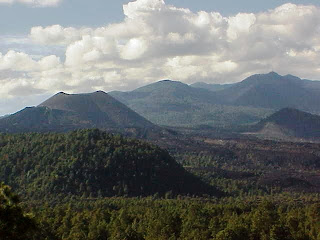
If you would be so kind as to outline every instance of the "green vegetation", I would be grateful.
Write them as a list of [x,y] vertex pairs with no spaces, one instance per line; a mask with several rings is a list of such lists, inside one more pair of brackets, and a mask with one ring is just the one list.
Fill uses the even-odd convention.
[[[0,180],[11,185],[24,201],[20,203],[9,187],[2,184],[0,188],[0,239],[17,240],[21,239],[40,240],[89,240],[122,239],[135,240],[171,239],[249,240],[320,240],[320,182],[318,177],[320,168],[319,144],[303,143],[279,143],[270,141],[213,139],[197,137],[165,139],[158,139],[170,152],[180,164],[171,157],[168,152],[152,144],[93,129],[94,130],[79,130],[67,133],[50,133],[0,134]],[[227,193],[223,197],[221,191]]]
[[320,85],[318,81],[302,80],[300,78],[290,75],[282,76],[274,72],[271,72],[267,74],[256,74],[249,77],[242,81],[216,93],[216,97],[221,100],[226,104],[237,106],[248,106],[260,108],[265,108],[277,110],[283,108],[290,107],[294,107],[301,110],[313,112],[320,112],[319,104],[320,96],[319,87]]
[[209,239],[218,240],[246,240],[250,239],[259,240],[320,240],[320,203],[314,203],[306,206],[292,203],[278,205],[264,199],[259,203],[253,203],[237,202],[220,204],[208,201],[191,199],[180,199],[176,200],[156,199],[151,197],[142,199],[129,199],[119,198],[111,199],[70,201],[66,204],[60,204],[53,206],[34,207],[34,212],[38,220],[44,239],[56,240],[61,239],[71,240],[86,239],[90,240],[109,239],[134,239],[145,240],[158,239],[205,240]]
[[239,83],[222,85],[198,83],[190,86],[179,82],[166,80],[158,82],[142,87],[130,92],[110,92],[111,95],[128,106],[135,111],[155,124],[168,126],[191,127],[206,125],[213,127],[226,127],[253,124],[282,108],[293,107],[305,111],[319,113],[320,111],[319,104],[320,100],[319,81],[301,80],[300,78],[289,75],[283,76],[272,72],[267,74],[258,74],[251,76]]
[[32,239],[37,234],[38,230],[36,222],[32,216],[25,213],[22,209],[19,204],[19,199],[17,195],[12,192],[10,187],[0,182],[0,240],[21,240]]
[[115,136],[99,130],[79,130],[71,133],[54,133],[40,134],[36,133],[9,135],[4,134],[0,135],[0,179],[11,186],[24,196],[34,199],[40,199],[45,197],[74,195],[86,197],[134,196],[146,196],[156,194],[163,196],[169,191],[173,195],[181,194],[200,195],[204,194],[219,195],[219,192],[203,183],[197,178],[187,172],[171,158],[167,152],[153,145],[141,141],[125,138],[119,135]]
[[195,127],[203,125],[218,127],[224,127],[232,125],[240,125],[253,123],[273,113],[274,110],[263,108],[258,108],[247,106],[233,106],[225,104],[221,100],[224,98],[217,98],[216,93],[210,91],[205,89],[195,88],[179,82],[166,80],[151,84],[135,90],[131,92],[114,92],[108,93],[113,97],[122,102],[145,118],[154,123],[160,125],[186,127]]
[[[125,132],[132,136],[145,137],[150,143],[110,134],[97,129],[76,131],[67,133],[42,133],[0,134],[0,182],[0,217],[0,240],[30,240],[100,240],[111,239],[144,240],[159,239],[168,240],[201,239],[224,240],[320,240],[320,144],[265,141],[234,133],[229,129],[241,131],[247,127],[239,125],[257,121],[280,106],[299,103],[300,109],[310,105],[310,110],[317,110],[310,102],[317,103],[318,93],[311,91],[318,84],[310,81],[302,81],[292,76],[282,76],[271,73],[266,75],[255,75],[238,84],[213,86],[214,91],[194,88],[178,82],[163,81],[126,93],[112,92],[117,98],[154,122],[164,125],[191,127],[198,126],[192,129],[181,128],[179,133],[157,127],[105,93],[97,92],[91,94],[69,95],[61,92],[37,107],[25,109],[15,114],[1,119],[0,128],[1,132],[42,132],[55,131],[62,132],[75,129],[92,127]],[[318,117],[291,109],[284,109],[265,120],[284,128],[294,136],[300,138],[306,134],[310,137],[318,136],[319,122]],[[22,199],[21,204],[16,194],[5,184],[9,184]],[[229,125],[238,124],[237,128]]]

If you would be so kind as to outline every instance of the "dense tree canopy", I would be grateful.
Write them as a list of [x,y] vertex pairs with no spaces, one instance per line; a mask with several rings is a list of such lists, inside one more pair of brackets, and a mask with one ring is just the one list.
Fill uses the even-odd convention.
[[52,194],[65,196],[70,195],[89,197],[134,196],[147,196],[157,193],[161,195],[171,192],[175,195],[180,194],[200,195],[205,194],[217,194],[219,193],[186,171],[170,157],[168,153],[160,148],[141,141],[125,138],[119,135],[115,136],[99,130],[79,130],[71,133],[57,133],[39,134],[35,133],[11,135],[0,135],[0,179],[9,184],[23,195],[34,198],[42,198]]
[[[275,171],[282,175],[287,171],[299,170],[300,175],[293,176],[297,179],[301,176],[316,176],[319,170],[318,145],[311,145],[280,144],[272,142],[259,142],[235,141],[219,141],[219,145],[208,145],[191,142],[180,149],[176,146],[170,150],[181,164],[180,166],[167,152],[154,145],[97,130],[80,130],[69,133],[33,133],[12,135],[8,134],[0,134],[0,180],[10,184],[21,196],[24,201],[20,204],[17,195],[11,192],[11,187],[0,184],[0,239],[61,240],[95,240],[116,239],[141,240],[166,239],[243,240],[320,240],[320,209],[319,194],[315,191],[285,191],[284,181],[280,186],[261,182],[270,173],[274,179]],[[226,197],[214,198],[219,192],[184,170],[181,165],[211,184],[229,193]],[[290,184],[307,189],[316,188],[316,182],[309,186],[302,182],[296,182],[291,175]],[[34,215],[26,214],[26,210]]]
[[19,204],[19,199],[17,195],[12,192],[10,187],[0,182],[0,239],[5,240],[20,240],[32,239],[37,230],[35,220],[29,215],[24,213],[22,209]]
[[73,240],[78,239],[87,239],[92,240],[101,239],[129,239],[148,240],[157,239],[166,240],[170,239],[189,240],[251,240],[320,240],[320,204],[305,206],[293,204],[275,204],[269,201],[263,201],[259,204],[249,204],[229,203],[221,204],[191,199],[181,200],[157,200],[152,198],[138,199],[126,199],[120,198],[99,200],[94,202],[90,201],[69,202],[68,204],[61,204],[52,208],[48,207],[36,210],[36,215],[41,221],[42,229],[46,229],[46,233],[52,240],[61,239]]

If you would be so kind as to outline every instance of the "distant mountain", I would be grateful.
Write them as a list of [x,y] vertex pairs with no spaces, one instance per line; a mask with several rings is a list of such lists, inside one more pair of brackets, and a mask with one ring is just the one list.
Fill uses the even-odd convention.
[[274,72],[266,74],[259,74],[253,75],[242,81],[234,84],[227,84],[223,85],[215,84],[197,83],[189,85],[174,81],[166,80],[154,83],[135,90],[130,92],[111,92],[110,94],[153,123],[161,125],[190,127],[207,126],[221,127],[238,125],[251,124],[256,122],[280,109],[288,107],[314,113],[320,113],[320,81],[303,80],[297,77],[290,75],[282,76]]
[[201,88],[196,88],[180,82],[167,80],[163,80],[137,89],[130,92],[110,92],[109,94],[129,107],[153,123],[161,125],[174,126],[222,126],[236,124],[243,124],[255,122],[273,112],[267,109],[248,107],[236,107],[224,105],[214,92]]
[[110,92],[109,94],[114,97],[127,103],[134,101],[138,103],[145,104],[146,101],[150,104],[156,104],[156,108],[174,109],[178,111],[182,111],[190,109],[190,104],[193,104],[195,102],[202,102],[211,103],[215,102],[215,98],[210,91],[203,89],[199,89],[193,88],[188,85],[181,82],[168,80],[164,80],[139,88],[131,92]]
[[266,108],[280,110],[278,109],[289,107],[312,112],[320,112],[320,81],[301,80],[300,78],[290,75],[282,76],[274,72],[266,74],[259,74],[251,76],[241,82],[237,83],[226,89],[220,91],[216,93],[218,99],[220,99],[220,103],[236,106],[250,106],[260,108]]
[[320,113],[320,81],[303,80],[291,75],[282,76],[274,72],[266,74],[256,74],[238,83],[233,84],[221,85],[198,83],[191,86],[177,81],[164,80],[142,87],[130,92],[123,92],[115,91],[108,94],[101,92],[97,92],[89,94],[71,94],[59,93],[38,106],[34,108],[27,108],[15,114],[0,119],[0,131],[5,132],[38,131],[63,131],[82,128],[99,128],[103,129],[118,128],[154,128],[158,125],[176,127],[194,127],[204,129],[215,127],[225,127],[229,129],[238,126],[253,124],[281,109],[289,107],[313,113]]
[[47,131],[63,131],[84,128],[99,128],[103,129],[116,128],[156,128],[156,126],[136,113],[120,102],[103,92],[99,91],[88,94],[74,94],[58,93],[38,106],[36,107],[28,107],[12,115],[6,117],[0,120],[0,131],[4,132]]
[[0,180],[9,184],[25,197],[36,199],[47,199],[51,197],[79,196],[92,197],[133,196],[148,196],[156,194],[163,197],[167,192],[173,196],[180,194],[201,196],[205,194],[220,196],[221,192],[201,181],[196,177],[189,173],[170,156],[167,151],[163,150],[156,146],[140,141],[112,135],[96,129],[91,130],[80,130],[67,133],[51,133],[41,134],[35,133],[13,134],[0,134]]
[[288,108],[284,108],[273,114],[265,119],[261,120],[258,124],[254,126],[255,135],[265,138],[273,139],[286,140],[290,141],[295,140],[297,141],[303,139],[320,140],[320,116],[304,112],[296,109]]
[[196,88],[200,88],[209,90],[214,92],[226,89],[230,87],[235,84],[210,84],[202,82],[197,82],[192,84],[189,86]]

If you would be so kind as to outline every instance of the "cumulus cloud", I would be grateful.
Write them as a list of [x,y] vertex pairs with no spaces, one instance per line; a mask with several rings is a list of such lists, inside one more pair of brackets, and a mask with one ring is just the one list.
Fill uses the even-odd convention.
[[62,0],[0,0],[0,4],[8,4],[19,3],[28,5],[36,7],[51,7],[56,6],[62,2]]
[[67,45],[72,43],[78,40],[80,40],[83,35],[87,35],[92,33],[92,30],[88,28],[78,29],[70,27],[66,28],[61,27],[63,26],[57,25],[54,25],[43,28],[42,26],[33,27],[30,32],[30,37],[35,43],[44,44],[63,45]]
[[183,81],[189,83],[200,81],[222,83],[239,81],[252,74],[275,70],[281,74],[289,73],[306,78],[319,79],[320,69],[320,8],[315,6],[297,5],[289,3],[261,13],[240,13],[233,16],[226,17],[217,12],[196,12],[166,4],[163,0],[137,0],[123,6],[125,17],[122,22],[97,28],[81,28],[65,27],[58,25],[44,27],[40,26],[32,28],[30,32],[30,39],[39,46],[58,45],[65,49],[65,59],[54,56],[42,57],[36,60],[27,54],[17,51],[11,51],[0,54],[0,70],[7,72],[4,76],[0,76],[3,92],[2,97],[17,94],[18,85],[24,89],[33,89],[40,92],[46,91],[53,93],[57,91],[80,92],[98,90],[127,90],[162,79],[171,79]]
[[34,60],[28,55],[24,53],[20,52],[16,52],[11,50],[4,55],[0,53],[0,81],[1,85],[0,94],[1,98],[8,98],[15,96],[27,95],[46,92],[51,88],[50,82],[53,78],[60,83],[53,87],[58,87],[65,84],[59,80],[59,73],[63,73],[63,66],[59,58],[53,55],[44,57],[39,60]]
[[147,51],[147,41],[142,38],[141,39],[137,38],[131,38],[126,44],[120,48],[121,53],[120,54],[121,58],[128,60],[133,60],[139,58],[143,55],[143,53]]

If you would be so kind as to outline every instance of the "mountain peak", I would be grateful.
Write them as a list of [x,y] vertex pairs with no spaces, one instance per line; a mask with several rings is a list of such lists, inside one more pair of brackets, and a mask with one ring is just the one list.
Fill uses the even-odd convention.
[[156,82],[139,88],[134,90],[133,92],[149,92],[167,91],[170,89],[184,88],[188,88],[190,87],[186,84],[179,81],[167,80],[163,80]]
[[169,84],[173,85],[171,84],[178,85],[188,85],[184,83],[179,81],[169,80],[161,80],[153,84],[165,84],[169,85]]
[[107,93],[101,90],[97,90],[99,91],[96,91],[90,94],[100,94],[109,95]]
[[265,75],[274,76],[282,76],[277,73],[273,71],[270,72]]
[[275,79],[279,79],[283,77],[279,74],[273,71],[271,71],[271,72],[263,74],[256,74],[249,77],[246,79],[254,79],[263,81]]
[[21,111],[8,117],[6,121],[0,121],[0,130],[5,129],[5,131],[13,132],[26,131],[62,131],[83,128],[118,129],[133,128],[142,128],[140,129],[156,128],[156,126],[126,106],[103,91],[98,91],[93,93],[79,94],[68,94],[61,92],[56,94],[36,107],[29,109],[28,108]]
[[167,79],[163,79],[165,80],[161,80],[157,82],[168,82],[166,83],[171,82],[177,82],[172,80]]
[[266,74],[256,74],[249,77],[242,81],[243,82],[237,83],[239,84],[243,83],[248,84],[260,85],[261,83],[272,84],[289,84],[293,83],[295,84],[299,84],[301,83],[301,79],[295,76],[289,74],[284,76],[280,75],[277,73],[272,71]]
[[65,95],[69,95],[69,94],[62,91],[57,93],[53,96]]

